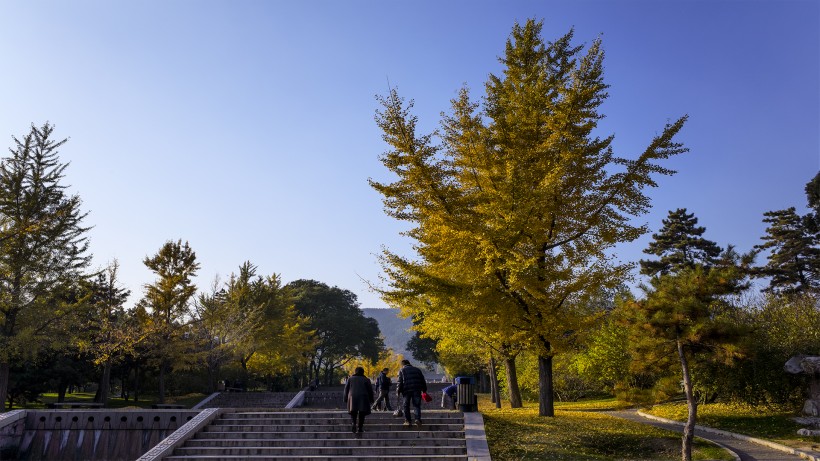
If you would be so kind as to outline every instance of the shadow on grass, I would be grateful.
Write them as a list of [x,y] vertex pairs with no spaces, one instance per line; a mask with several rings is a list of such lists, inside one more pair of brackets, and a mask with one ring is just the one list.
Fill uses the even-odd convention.
[[[626,460],[680,460],[681,439],[680,434],[590,411],[597,405],[604,409],[613,407],[608,404],[600,405],[593,402],[586,403],[572,411],[558,409],[554,418],[538,416],[537,404],[528,401],[522,409],[497,409],[480,404],[493,461],[599,460],[603,461]],[[702,441],[696,444],[695,459],[732,459],[729,455],[707,443]]]

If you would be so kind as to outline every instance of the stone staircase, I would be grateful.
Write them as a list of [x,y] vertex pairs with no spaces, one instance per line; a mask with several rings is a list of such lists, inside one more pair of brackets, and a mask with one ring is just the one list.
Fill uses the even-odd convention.
[[294,392],[222,392],[198,408],[284,408],[293,398],[298,393]]
[[422,416],[424,424],[420,427],[404,427],[403,418],[395,417],[389,412],[375,412],[367,417],[363,434],[352,434],[349,414],[344,411],[327,410],[305,411],[259,411],[255,409],[227,411],[163,459],[192,461],[197,460],[263,460],[308,461],[352,460],[407,461],[439,461],[444,460],[467,461],[464,414],[454,411],[424,410]]

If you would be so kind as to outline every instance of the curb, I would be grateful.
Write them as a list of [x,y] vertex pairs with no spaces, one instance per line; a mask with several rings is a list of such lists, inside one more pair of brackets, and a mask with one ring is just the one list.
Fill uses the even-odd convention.
[[201,411],[199,414],[172,433],[142,456],[136,461],[160,461],[173,453],[174,449],[180,446],[198,431],[209,424],[222,413],[222,409],[218,408],[210,408]]
[[463,412],[465,433],[467,453],[467,459],[470,461],[491,461],[484,425],[483,417],[480,412]]
[[194,406],[193,405],[192,410],[198,410],[202,409],[203,406],[215,398],[219,395],[220,395],[220,392],[214,392],[207,397],[205,398]]
[[[811,461],[820,461],[820,457],[804,451],[766,440],[751,437],[744,435],[703,426],[697,425],[695,427],[696,430],[734,438],[762,445],[786,453],[792,454]],[[640,416],[648,419],[675,425],[683,426],[686,424],[681,422],[667,419],[648,414],[638,410],[636,413]]]

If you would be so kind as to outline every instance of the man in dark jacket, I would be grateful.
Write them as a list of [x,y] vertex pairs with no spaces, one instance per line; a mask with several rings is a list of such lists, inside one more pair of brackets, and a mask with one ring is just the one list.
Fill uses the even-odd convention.
[[390,403],[389,394],[390,388],[392,383],[390,378],[387,375],[389,368],[384,368],[378,376],[376,380],[376,388],[379,392],[378,397],[372,407],[373,410],[378,409],[381,403],[384,402],[384,408],[388,411],[393,411]]
[[411,402],[414,408],[415,418],[414,422],[417,426],[421,426],[421,393],[427,391],[427,384],[424,375],[420,369],[411,365],[407,359],[401,361],[403,366],[399,372],[397,393],[403,400],[403,408],[405,420],[404,425],[409,427],[411,423],[410,408]]

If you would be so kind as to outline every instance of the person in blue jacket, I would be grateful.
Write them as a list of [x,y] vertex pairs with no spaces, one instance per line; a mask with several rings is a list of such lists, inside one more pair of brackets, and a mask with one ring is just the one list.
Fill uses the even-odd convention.
[[[457,385],[454,383],[442,389],[442,393],[441,408],[445,408],[456,409],[456,405]],[[445,402],[449,399],[450,404],[446,406]]]

